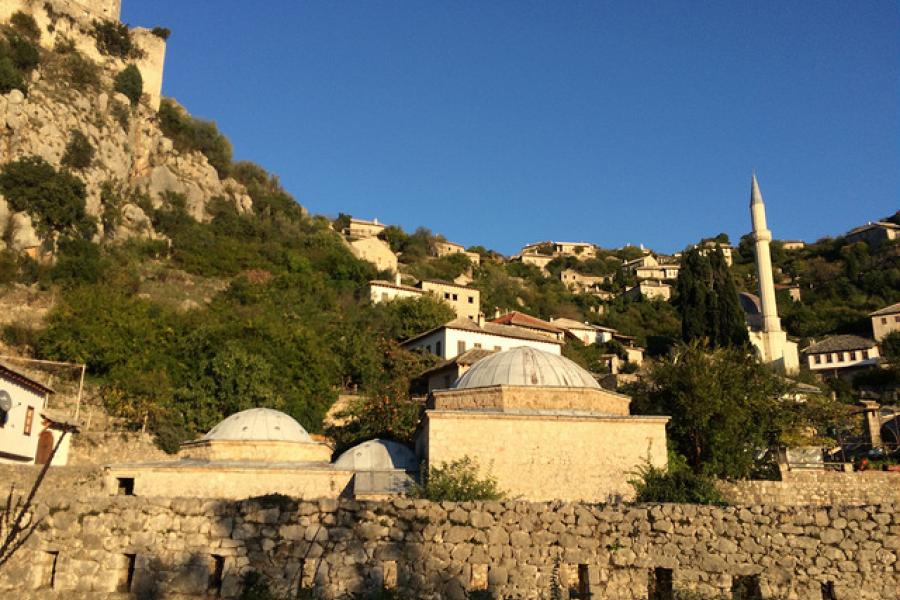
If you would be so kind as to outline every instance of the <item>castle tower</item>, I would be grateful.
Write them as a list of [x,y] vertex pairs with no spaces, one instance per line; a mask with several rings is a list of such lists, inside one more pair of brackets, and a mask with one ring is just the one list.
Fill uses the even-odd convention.
[[789,373],[796,373],[799,369],[799,355],[796,343],[788,341],[786,333],[782,330],[778,315],[769,245],[772,239],[771,231],[767,227],[765,208],[755,172],[751,184],[750,210],[752,223],[752,236],[755,246],[755,254],[758,277],[761,315],[761,327],[757,332],[752,329],[749,333],[750,341],[758,350],[762,362],[774,365]]
[[762,313],[762,331],[767,332],[776,332],[781,331],[780,320],[777,313],[777,308],[769,245],[772,239],[771,231],[767,229],[767,225],[764,205],[755,172],[752,177],[750,207],[753,230],[752,234],[755,245],[755,253]]

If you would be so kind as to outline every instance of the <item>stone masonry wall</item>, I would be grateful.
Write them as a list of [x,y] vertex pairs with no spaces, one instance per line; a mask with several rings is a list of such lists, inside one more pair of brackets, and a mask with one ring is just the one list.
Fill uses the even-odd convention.
[[790,471],[783,474],[783,481],[753,481],[721,482],[717,485],[730,503],[747,505],[766,504],[809,505],[838,505],[900,503],[900,472],[866,471],[849,473],[830,471]]
[[314,586],[324,598],[336,598],[392,586],[411,599],[465,598],[466,590],[487,588],[497,598],[548,598],[555,571],[563,587],[579,587],[599,599],[648,598],[648,587],[660,569],[670,569],[675,587],[728,596],[737,577],[756,577],[765,598],[823,599],[823,587],[833,586],[835,598],[859,600],[897,598],[897,565],[900,522],[896,505],[830,508],[802,507],[715,507],[684,505],[612,505],[536,504],[520,502],[438,503],[400,499],[378,503],[326,500],[304,503],[281,497],[232,502],[195,499],[160,499],[120,496],[38,504],[36,511],[42,522],[24,547],[0,571],[0,597],[33,598],[140,598],[235,597],[240,591],[241,574],[255,569],[280,597],[299,597],[298,588]]

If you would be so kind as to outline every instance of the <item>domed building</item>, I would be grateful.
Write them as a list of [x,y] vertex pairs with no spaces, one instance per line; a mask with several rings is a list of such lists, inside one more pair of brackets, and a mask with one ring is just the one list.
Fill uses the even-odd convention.
[[337,497],[348,491],[353,475],[353,469],[344,469],[330,464],[331,450],[329,446],[313,440],[302,426],[287,414],[269,408],[254,408],[233,414],[219,423],[200,439],[182,443],[177,460],[148,463],[112,465],[107,467],[107,484],[111,492],[148,496],[216,497],[237,499],[276,493],[303,498]]
[[418,460],[413,451],[403,444],[389,440],[373,439],[359,444],[343,452],[334,463],[335,468],[354,471],[352,488],[354,497],[358,499],[379,499],[407,492],[418,473],[419,467]]
[[636,468],[648,461],[657,467],[665,467],[667,459],[665,427],[669,417],[629,416],[630,397],[602,389],[592,375],[567,358],[528,347],[519,347],[483,358],[462,375],[451,389],[434,391],[430,396],[417,441],[417,449],[429,465],[438,465],[468,456],[476,460],[483,471],[497,478],[500,487],[510,496],[537,501],[559,500],[597,502],[614,501],[633,497],[634,491],[628,482]]

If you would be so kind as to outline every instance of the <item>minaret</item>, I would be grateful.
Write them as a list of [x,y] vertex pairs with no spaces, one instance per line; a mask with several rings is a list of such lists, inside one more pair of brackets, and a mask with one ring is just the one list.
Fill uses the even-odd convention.
[[758,275],[762,315],[762,332],[781,332],[780,320],[777,313],[777,309],[769,245],[772,238],[771,231],[767,229],[765,209],[755,173],[752,178],[752,183],[750,207],[753,230],[753,239],[755,243],[755,252]]

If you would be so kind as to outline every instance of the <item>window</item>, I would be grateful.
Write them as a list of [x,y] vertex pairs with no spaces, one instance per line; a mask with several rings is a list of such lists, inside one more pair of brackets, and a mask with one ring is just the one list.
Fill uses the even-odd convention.
[[136,560],[136,554],[124,554],[124,568],[120,573],[116,591],[121,592],[130,592],[132,587],[134,576]]
[[869,350],[863,350],[862,353],[863,360],[868,360],[870,357]]
[[479,349],[483,348],[481,347],[483,346],[479,343],[475,343],[474,346],[474,348]]
[[40,559],[40,579],[39,588],[48,589],[53,589],[55,586],[55,579],[58,561],[59,551],[46,551]]
[[217,595],[221,592],[224,572],[224,557],[217,555],[211,555],[211,562],[210,564],[211,570],[208,582],[208,591],[209,591]]
[[762,600],[762,594],[760,585],[759,576],[754,575],[748,576],[735,576],[732,582],[732,597],[737,599],[746,600]]
[[134,477],[121,477],[117,479],[117,495],[134,496]]
[[450,294],[446,292],[444,294],[444,299],[450,299]]
[[900,323],[900,315],[896,316],[895,315],[894,320],[895,322]]
[[452,299],[453,301],[457,301],[458,299],[458,295],[456,294],[452,294]]
[[29,406],[26,412],[25,421],[23,429],[23,435],[29,436],[32,434],[32,430],[34,415],[34,407]]
[[469,296],[468,298],[468,302],[471,304],[475,303],[474,302],[474,298],[473,296]]
[[443,355],[442,354],[442,345],[440,341],[435,342],[435,354],[439,356]]
[[463,354],[466,350],[466,342],[464,341],[458,341],[457,346],[458,355],[459,354]]
[[887,324],[887,319],[886,317],[882,317],[881,320],[882,325]]
[[814,360],[815,364],[821,364],[822,360],[821,359],[821,355],[816,354],[815,356],[814,354]]
[[829,354],[826,355],[826,362],[828,363],[832,363],[833,361],[833,355],[829,353]]
[[853,360],[857,360],[858,354],[855,350],[850,353],[850,359]]
[[651,571],[648,592],[649,600],[674,600],[673,579],[673,573],[672,569],[660,568],[656,568]]

